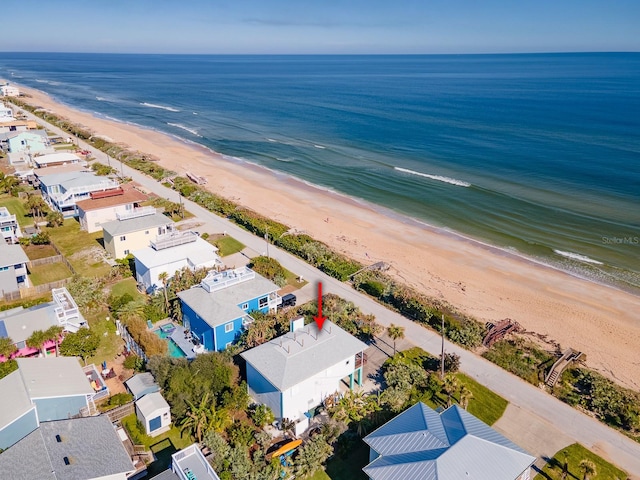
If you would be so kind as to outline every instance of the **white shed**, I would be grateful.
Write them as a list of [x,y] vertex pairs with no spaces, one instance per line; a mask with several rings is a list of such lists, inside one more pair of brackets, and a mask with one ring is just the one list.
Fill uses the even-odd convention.
[[170,406],[159,392],[153,392],[145,395],[135,402],[136,412],[136,416],[143,424],[148,435],[154,437],[169,430],[171,423]]

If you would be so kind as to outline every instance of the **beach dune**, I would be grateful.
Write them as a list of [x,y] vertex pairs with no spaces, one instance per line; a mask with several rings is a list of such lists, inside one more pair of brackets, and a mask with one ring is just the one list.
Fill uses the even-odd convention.
[[444,300],[482,321],[494,321],[508,317],[517,321],[525,328],[560,343],[563,348],[571,347],[586,353],[589,366],[633,389],[640,390],[640,361],[638,355],[640,340],[640,298],[629,293],[587,281],[447,232],[437,230],[397,216],[387,215],[379,209],[310,186],[296,180],[247,163],[231,161],[206,149],[157,132],[94,117],[59,104],[42,92],[24,88],[32,97],[29,101],[87,127],[97,134],[109,137],[130,148],[158,158],[161,165],[182,175],[187,171],[207,179],[206,188],[322,241],[365,264],[383,260],[392,266],[390,273],[428,295]]

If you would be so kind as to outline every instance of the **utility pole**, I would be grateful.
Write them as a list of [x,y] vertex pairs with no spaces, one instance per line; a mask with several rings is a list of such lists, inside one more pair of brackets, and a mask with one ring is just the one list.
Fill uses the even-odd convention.
[[265,235],[264,236],[266,243],[266,249],[267,257],[270,258],[269,251],[269,240],[268,231],[268,227],[266,227]]
[[444,377],[444,356],[445,334],[445,329],[444,314],[442,314],[441,335],[442,335],[441,350],[441,379],[445,378]]

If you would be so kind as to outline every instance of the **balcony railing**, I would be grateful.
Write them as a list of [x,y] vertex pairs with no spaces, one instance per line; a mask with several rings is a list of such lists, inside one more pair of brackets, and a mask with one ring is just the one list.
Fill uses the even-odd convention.
[[246,267],[231,270],[227,270],[218,273],[210,272],[201,283],[201,285],[207,292],[211,293],[245,281],[250,280],[255,278],[255,272]]
[[156,250],[160,250],[188,243],[195,242],[198,237],[198,234],[192,231],[170,231],[172,232],[156,236],[155,241],[150,241],[150,246]]
[[146,207],[135,208],[130,211],[122,213],[116,213],[117,220],[124,220],[146,216],[156,214],[156,209],[151,206],[144,206]]

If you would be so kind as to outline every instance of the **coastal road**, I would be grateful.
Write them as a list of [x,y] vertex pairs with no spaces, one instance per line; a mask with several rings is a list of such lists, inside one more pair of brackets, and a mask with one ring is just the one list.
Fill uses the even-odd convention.
[[[529,431],[548,432],[547,440],[560,436],[570,442],[578,442],[627,471],[631,478],[640,480],[640,444],[573,408],[479,356],[447,341],[445,347],[446,351],[460,356],[462,371],[508,400],[511,408],[526,414],[518,420],[510,416],[499,421],[499,429],[508,437],[516,441]],[[439,335],[386,308],[369,297],[354,290],[348,285],[324,274],[300,259],[270,244],[268,248],[270,256],[278,260],[285,268],[303,277],[313,285],[321,281],[324,293],[333,293],[353,302],[365,313],[375,315],[377,322],[386,327],[392,323],[405,327],[405,336],[414,344],[436,356],[440,355],[441,339]],[[203,231],[227,233],[257,252],[262,253],[267,249],[265,240],[250,233],[188,200],[183,199],[184,206],[204,223]],[[180,199],[177,193],[143,174],[124,165],[122,169],[124,174],[155,194],[176,202]],[[527,447],[537,456],[551,456],[556,452],[547,450],[556,447],[554,442],[546,441],[544,435],[540,433]],[[80,140],[79,146],[92,152],[95,158],[102,163],[107,164],[107,155]],[[69,135],[29,114],[31,118],[65,138]],[[111,165],[120,170],[119,165],[111,158]]]

